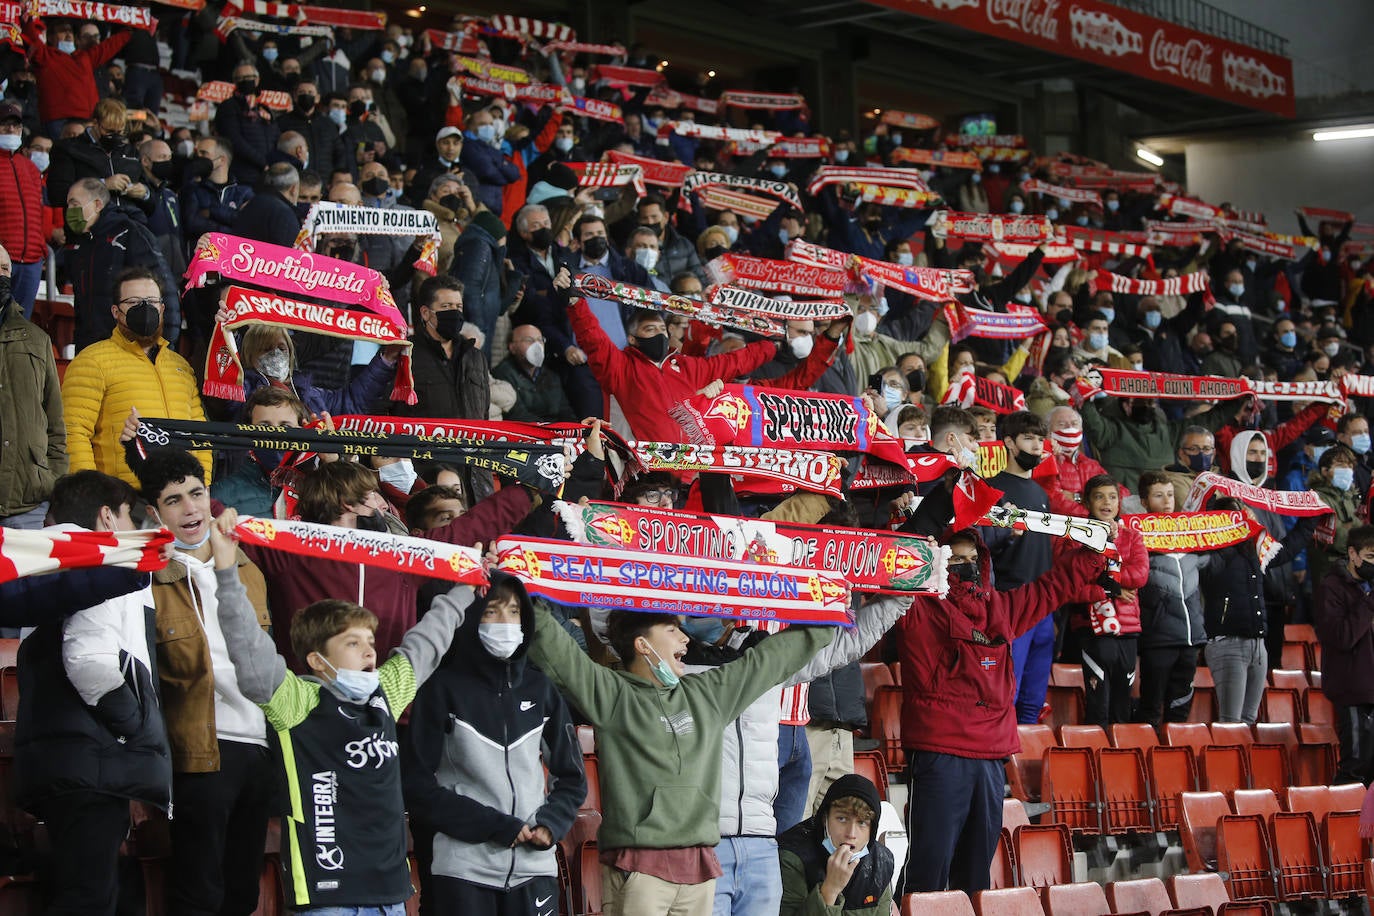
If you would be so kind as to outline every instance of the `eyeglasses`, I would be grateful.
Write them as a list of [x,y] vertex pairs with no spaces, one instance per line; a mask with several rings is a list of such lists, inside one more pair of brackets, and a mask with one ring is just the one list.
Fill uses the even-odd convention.
[[1190,446],[1181,448],[1184,453],[1189,455],[1210,454],[1214,454],[1216,450],[1214,446]]
[[120,300],[118,304],[126,309],[126,311],[143,304],[147,304],[159,308],[163,307],[165,301],[161,298],[130,298],[128,299]]
[[643,499],[647,504],[655,506],[663,504],[670,504],[675,500],[676,494],[675,490],[668,488],[646,490],[639,495],[639,498]]

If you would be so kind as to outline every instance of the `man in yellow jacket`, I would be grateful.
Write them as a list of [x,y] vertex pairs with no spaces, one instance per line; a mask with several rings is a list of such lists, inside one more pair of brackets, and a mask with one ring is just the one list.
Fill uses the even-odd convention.
[[[164,301],[155,273],[144,267],[128,267],[115,276],[112,312],[117,324],[110,337],[84,348],[69,365],[61,386],[71,471],[93,469],[115,476],[137,487],[139,480],[127,464],[119,436],[132,407],[147,417],[201,421],[205,419],[194,372],[183,358],[171,350],[162,333]],[[195,455],[205,468],[208,483],[211,471],[211,453],[198,451]]]

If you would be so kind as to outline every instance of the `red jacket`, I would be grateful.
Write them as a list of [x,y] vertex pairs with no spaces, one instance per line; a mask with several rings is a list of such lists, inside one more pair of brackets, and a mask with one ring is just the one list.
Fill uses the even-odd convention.
[[16,152],[0,151],[0,240],[15,263],[32,263],[42,261],[46,255],[47,214],[43,204],[43,185],[41,173],[27,157]]
[[38,77],[40,118],[45,123],[60,119],[91,119],[99,97],[94,75],[96,69],[104,66],[117,56],[132,37],[132,32],[126,29],[89,48],[66,54],[44,43],[44,27],[38,19],[32,18],[23,21],[23,33],[29,49],[29,60]]
[[[1114,539],[1119,555],[1119,569],[1112,572],[1112,577],[1124,588],[1132,593],[1110,600],[1111,609],[1099,609],[1099,616],[1115,617],[1120,626],[1118,632],[1107,632],[1102,635],[1133,635],[1141,632],[1140,607],[1134,591],[1144,587],[1147,583],[1150,569],[1149,556],[1140,533],[1120,525]],[[1087,603],[1070,606],[1070,625],[1077,629],[1093,629],[1090,607]],[[1063,560],[1071,552],[1072,540],[1061,538],[1055,541],[1055,562]]]
[[656,365],[634,347],[618,349],[606,335],[584,298],[573,300],[568,313],[578,346],[586,353],[589,367],[605,393],[616,398],[636,437],[642,441],[687,442],[685,430],[669,416],[669,409],[717,379],[728,381],[747,375],[776,355],[776,345],[770,340],[758,341],[736,351],[711,357],[691,357],[671,352],[661,365]]
[[[264,573],[273,623],[273,635],[280,653],[294,672],[309,673],[303,659],[296,659],[291,645],[290,624],[296,613],[319,599],[338,598],[359,602],[379,618],[374,640],[379,664],[387,658],[407,631],[417,623],[417,591],[427,579],[416,574],[344,562],[320,556],[300,557],[283,551],[244,545],[243,550]],[[462,545],[487,544],[508,533],[527,515],[532,507],[528,489],[520,486],[509,486],[472,506],[471,510],[442,527],[425,533],[427,539]]]
[[1015,680],[1012,665],[1012,642],[1068,601],[1096,601],[1105,596],[1095,580],[1106,565],[1105,557],[1080,547],[1032,583],[1004,593],[989,586],[991,563],[987,550],[979,544],[981,583],[977,586],[952,578],[947,598],[917,597],[911,609],[897,621],[903,693],[902,746],[974,759],[1002,759],[1020,750],[1015,711]]

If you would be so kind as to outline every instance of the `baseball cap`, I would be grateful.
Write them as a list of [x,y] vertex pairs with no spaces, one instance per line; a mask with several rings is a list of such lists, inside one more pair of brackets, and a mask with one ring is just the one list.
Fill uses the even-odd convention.
[[457,136],[461,138],[462,133],[459,128],[451,126],[446,126],[438,131],[435,138],[435,143],[448,137]]
[[15,102],[7,100],[5,101],[0,101],[0,121],[10,120],[10,119],[22,121],[22,110],[19,104]]

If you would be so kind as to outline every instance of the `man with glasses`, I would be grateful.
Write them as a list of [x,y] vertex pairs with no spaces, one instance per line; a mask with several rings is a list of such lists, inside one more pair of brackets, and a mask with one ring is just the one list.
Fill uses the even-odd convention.
[[[200,421],[206,420],[191,366],[172,349],[162,329],[167,318],[166,288],[157,274],[145,267],[130,265],[115,275],[110,313],[115,326],[106,338],[81,350],[68,367],[62,386],[63,411],[67,430],[67,447],[71,471],[98,470],[136,486],[138,479],[127,463],[119,435],[131,410],[137,408],[141,416]],[[211,472],[211,453],[205,451],[194,453],[204,467],[207,483]]]
[[1212,470],[1216,462],[1216,449],[1214,435],[1203,426],[1189,426],[1184,429],[1176,452],[1176,462],[1163,468],[1175,490],[1175,505],[1181,508],[1196,477],[1201,473]]
[[65,219],[69,240],[75,245],[67,254],[66,269],[73,283],[75,322],[74,344],[78,352],[95,343],[109,338],[118,323],[110,279],[135,266],[149,270],[163,291],[159,297],[165,299],[165,321],[161,322],[162,331],[169,346],[174,345],[180,333],[181,314],[173,280],[157,239],[144,222],[134,218],[126,211],[111,205],[111,193],[99,179],[83,177],[72,185],[65,198]]
[[543,335],[537,326],[526,324],[514,328],[508,347],[510,355],[492,370],[493,377],[508,382],[515,389],[516,399],[514,406],[504,412],[504,419],[516,421],[552,422],[577,420],[557,373],[545,368],[546,346]]

